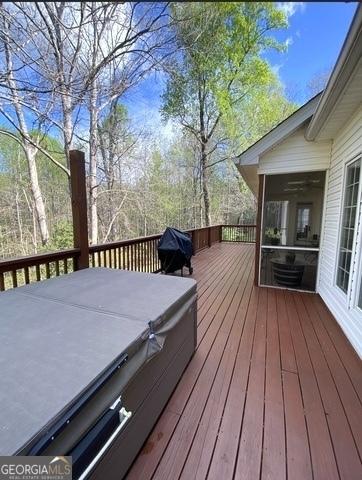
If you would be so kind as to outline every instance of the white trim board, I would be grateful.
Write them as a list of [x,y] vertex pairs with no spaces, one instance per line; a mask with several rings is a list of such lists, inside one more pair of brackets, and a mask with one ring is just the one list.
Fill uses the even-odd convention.
[[311,118],[315,111],[321,95],[321,93],[314,97],[272,130],[235,159],[235,164],[246,165],[257,165],[259,162],[259,157],[280,142],[300,128],[307,120]]

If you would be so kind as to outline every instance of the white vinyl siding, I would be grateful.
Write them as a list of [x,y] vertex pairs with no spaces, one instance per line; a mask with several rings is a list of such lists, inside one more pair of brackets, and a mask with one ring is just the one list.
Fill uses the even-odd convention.
[[322,170],[329,169],[331,149],[331,141],[313,142],[306,141],[304,136],[305,130],[305,125],[279,144],[260,157],[258,173],[263,174],[291,173],[298,172],[304,172]]
[[[361,154],[362,150],[362,108],[359,108],[336,137],[333,142],[330,168],[327,185],[323,232],[320,255],[319,278],[318,291],[325,302],[339,323],[359,355],[362,356],[362,313],[353,307],[358,298],[352,298],[352,306],[349,298],[336,284],[336,272],[337,268],[340,226],[342,219],[342,208],[344,184],[346,165]],[[359,270],[361,263],[356,255],[353,268]],[[355,271],[355,278],[362,274]],[[356,243],[353,250],[357,249]]]

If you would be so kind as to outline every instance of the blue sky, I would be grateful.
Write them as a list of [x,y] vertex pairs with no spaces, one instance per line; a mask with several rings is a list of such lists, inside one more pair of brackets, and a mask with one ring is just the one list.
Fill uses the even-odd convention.
[[[294,101],[300,104],[304,103],[308,98],[307,84],[317,74],[333,67],[341,48],[357,6],[357,2],[281,2],[279,7],[285,9],[289,19],[289,28],[275,33],[276,38],[282,42],[287,42],[288,46],[286,53],[272,52],[265,55],[267,59],[278,74],[288,96]],[[136,121],[151,127],[158,125],[163,129],[168,127],[161,126],[159,111],[160,103],[160,97],[163,87],[163,81],[158,75],[152,75],[136,89],[129,92],[128,97],[125,102],[131,115]]]
[[286,88],[287,92],[292,91],[296,96],[298,102],[305,102],[306,98],[306,86],[312,77],[317,74],[333,67],[347,33],[357,5],[357,2],[284,2],[284,7],[289,13],[289,29],[276,33],[276,37],[283,42],[287,41],[289,45],[287,51],[282,53],[274,52],[267,55],[268,60],[278,72],[281,80]]

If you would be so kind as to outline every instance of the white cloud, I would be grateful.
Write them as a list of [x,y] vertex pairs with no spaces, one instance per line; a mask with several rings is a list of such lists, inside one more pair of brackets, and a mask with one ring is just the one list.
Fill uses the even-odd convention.
[[277,7],[284,12],[287,17],[288,18],[295,14],[297,11],[301,11],[303,13],[306,7],[306,6],[305,2],[277,2]]
[[274,74],[278,76],[279,74],[280,69],[285,65],[283,64],[273,64],[275,65],[271,65],[271,69]]
[[292,37],[288,37],[285,41],[285,43],[284,41],[286,47],[289,48],[293,43],[293,39]]
[[148,103],[138,98],[134,106],[132,106],[129,110],[130,117],[136,128],[141,128],[148,133],[164,142],[171,142],[174,138],[176,134],[176,124],[171,120],[164,122],[161,116],[159,102]]

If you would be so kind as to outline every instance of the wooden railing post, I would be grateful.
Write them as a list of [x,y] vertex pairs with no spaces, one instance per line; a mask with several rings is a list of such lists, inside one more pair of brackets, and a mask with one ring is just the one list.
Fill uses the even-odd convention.
[[191,233],[191,238],[193,250],[193,253],[196,254],[196,250],[195,235],[195,230],[192,230]]
[[211,245],[211,228],[213,228],[209,226],[207,232],[207,238],[208,246],[210,249]]
[[223,226],[224,225],[219,225],[219,240],[220,244],[222,242]]
[[86,178],[84,152],[76,150],[70,150],[71,195],[73,226],[73,231],[74,247],[80,249],[80,254],[76,261],[76,269],[83,269],[89,267],[89,252],[88,231],[87,208]]

